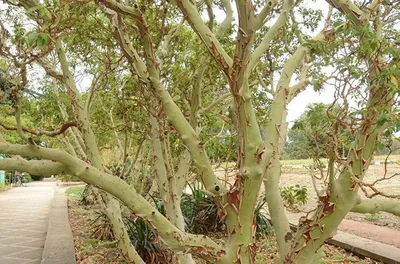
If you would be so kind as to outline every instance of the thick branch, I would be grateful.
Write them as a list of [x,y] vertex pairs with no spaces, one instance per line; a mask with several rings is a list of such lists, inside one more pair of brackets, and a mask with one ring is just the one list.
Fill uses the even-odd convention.
[[359,7],[350,0],[326,0],[327,4],[328,3],[337,9],[345,15],[352,22],[356,25],[360,26],[365,24],[369,21],[368,20],[369,13],[361,10]]
[[385,212],[390,213],[397,216],[400,216],[400,203],[398,200],[384,199],[361,199],[359,196],[359,200],[351,210],[352,212],[363,213],[377,213],[382,211]]
[[[168,120],[174,127],[180,135],[191,154],[199,176],[202,179],[207,190],[215,195],[220,195],[226,193],[226,190],[224,186],[217,178],[213,171],[210,160],[207,155],[203,144],[199,140],[196,133],[173,100],[167,89],[163,85],[160,80],[159,71],[157,62],[158,60],[154,53],[153,44],[146,25],[144,19],[141,19],[137,25],[143,38],[143,43],[145,54],[146,64],[141,60],[140,66],[140,70],[143,70],[149,77],[142,81],[144,85],[148,85],[148,78],[151,82],[151,84],[160,98],[163,106],[163,108]],[[121,47],[127,55],[128,52],[134,53],[135,51],[133,47],[128,45],[122,45]],[[112,21],[114,27],[119,28],[122,24],[121,19],[116,19],[114,13],[114,17]],[[119,31],[119,34],[126,34],[122,31]]]
[[257,16],[257,29],[261,27],[265,24],[265,20],[266,18],[271,12],[273,8],[277,2],[277,0],[268,0],[265,5],[258,15]]
[[232,68],[233,62],[229,55],[228,55],[215,35],[207,26],[202,19],[197,10],[195,6],[191,1],[187,0],[176,0],[177,4],[181,11],[186,16],[187,20],[193,29],[198,35],[216,61],[227,74],[228,71],[231,66]]
[[43,176],[50,176],[59,174],[63,174],[68,172],[67,168],[62,163],[45,160],[28,160],[12,158],[5,159],[0,159],[0,166],[1,170],[10,171],[22,171],[27,172],[32,175]]

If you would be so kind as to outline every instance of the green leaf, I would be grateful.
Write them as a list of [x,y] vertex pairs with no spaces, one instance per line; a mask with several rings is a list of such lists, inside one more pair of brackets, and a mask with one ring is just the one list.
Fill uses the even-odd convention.
[[382,113],[384,114],[380,114],[377,118],[377,124],[378,126],[382,126],[385,123],[390,119],[390,114],[388,113]]
[[31,32],[29,32],[28,35],[27,42],[28,46],[32,47],[36,42],[37,38],[38,40],[39,34],[39,33],[35,31]]
[[47,34],[44,33],[40,33],[37,39],[37,47],[40,49],[42,49],[47,46],[49,38]]

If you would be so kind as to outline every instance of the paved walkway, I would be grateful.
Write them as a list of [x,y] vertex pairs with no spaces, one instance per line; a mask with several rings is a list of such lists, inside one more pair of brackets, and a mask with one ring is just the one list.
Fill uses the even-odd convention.
[[26,187],[17,187],[0,194],[0,264],[38,264],[41,262],[42,254],[45,243],[49,219],[49,213],[54,195],[56,182],[32,182]]

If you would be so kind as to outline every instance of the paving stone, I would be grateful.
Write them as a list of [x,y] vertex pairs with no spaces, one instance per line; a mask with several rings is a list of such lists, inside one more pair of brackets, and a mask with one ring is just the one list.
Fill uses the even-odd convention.
[[[34,240],[27,242],[25,242],[17,244],[17,246],[29,247],[42,248],[44,247],[45,241],[42,239],[37,239],[39,240]],[[0,242],[1,244],[1,240]]]
[[39,248],[38,249],[34,249],[20,253],[16,253],[13,255],[9,255],[9,257],[17,257],[22,259],[33,260],[41,260],[43,249]]
[[[8,237],[8,238],[0,240],[0,245],[4,245],[7,246],[12,245],[16,245],[24,241],[25,240],[21,240],[21,238],[17,237]],[[28,241],[29,241],[33,239],[29,239]]]
[[27,260],[15,258],[5,257],[0,257],[0,263],[3,264],[27,264],[28,262]]
[[0,194],[0,264],[39,264],[41,261],[43,250],[46,238],[49,219],[49,214],[54,195],[55,187],[55,182],[34,182],[28,184],[27,188],[17,187]]
[[22,252],[30,250],[32,248],[25,247],[11,246],[8,246],[0,248],[0,256],[4,256],[6,257],[10,256],[19,252]]

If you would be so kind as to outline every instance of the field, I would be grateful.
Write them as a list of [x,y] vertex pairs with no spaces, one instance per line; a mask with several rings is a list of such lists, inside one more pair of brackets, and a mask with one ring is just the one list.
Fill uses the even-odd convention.
[[[298,212],[306,212],[316,207],[317,201],[317,196],[312,181],[309,170],[304,167],[314,164],[310,158],[306,160],[282,160],[282,174],[280,182],[280,187],[298,185],[306,187],[308,192],[306,204],[298,208]],[[384,176],[386,169],[386,178],[396,173],[400,173],[400,155],[390,155],[385,166],[384,162],[388,156],[374,156],[373,163],[369,168],[364,179],[364,182],[371,183]],[[369,214],[349,213],[346,218],[359,221],[364,221],[378,225],[400,230],[400,218],[387,213]],[[399,175],[389,180],[384,180],[375,185],[381,192],[393,195],[400,195],[400,175]],[[218,177],[223,180],[232,184],[234,181],[234,177],[235,173],[233,169],[234,165],[233,163],[226,163],[216,169]],[[323,188],[323,184],[319,183],[316,185],[320,190]],[[360,195],[364,197],[362,191],[360,190]],[[265,189],[262,187],[261,192]]]

